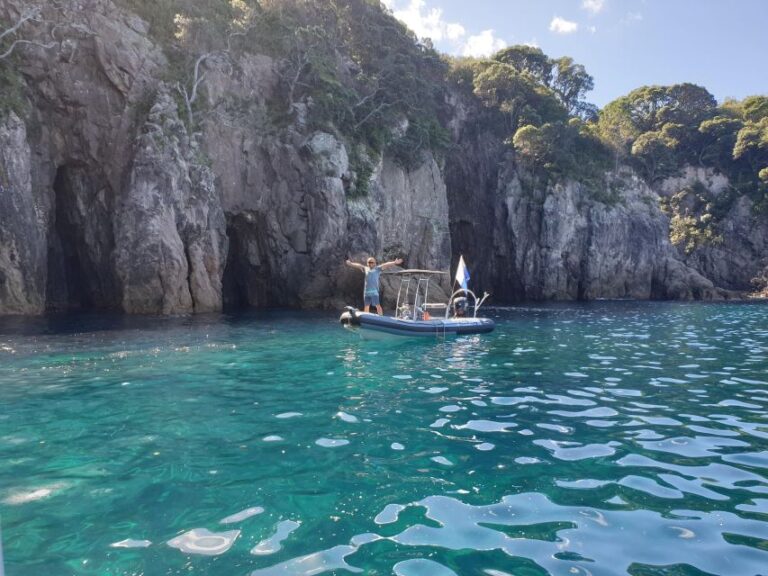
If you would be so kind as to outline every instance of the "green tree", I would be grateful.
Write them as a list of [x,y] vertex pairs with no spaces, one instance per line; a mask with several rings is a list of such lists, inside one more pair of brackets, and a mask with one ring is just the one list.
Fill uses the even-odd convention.
[[494,55],[491,59],[510,66],[520,73],[527,73],[540,83],[549,87],[552,81],[553,63],[551,59],[542,52],[541,48],[525,45],[515,45],[501,50]]
[[571,57],[563,57],[554,61],[554,68],[555,72],[551,86],[569,113],[573,115],[593,115],[593,109],[583,101],[587,93],[594,88],[594,80],[586,71],[585,66],[575,63]]
[[[655,180],[674,169],[670,163],[675,159],[679,166],[685,163],[698,163],[702,156],[702,150],[711,148],[712,133],[698,131],[701,124],[717,115],[717,102],[705,88],[689,83],[668,86],[647,86],[639,88],[611,102],[601,111],[598,123],[603,139],[615,149],[616,162],[626,157],[627,151],[639,162],[645,176],[652,174]],[[714,128],[708,125],[707,130]]]
[[486,106],[498,109],[506,115],[509,129],[513,134],[522,123],[537,124],[567,119],[567,112],[550,89],[542,85],[528,72],[520,72],[513,66],[497,62],[490,62],[474,79],[474,92]]
[[575,118],[565,122],[546,123],[541,126],[526,125],[517,130],[512,140],[517,159],[535,178],[542,176],[549,182],[572,178],[588,186],[602,198],[606,198],[605,190],[606,186],[605,173],[610,163],[610,156],[608,150],[594,134],[591,125]]
[[634,123],[631,118],[629,99],[621,98],[610,103],[600,111],[597,126],[598,133],[603,141],[613,150],[614,162],[614,170],[618,171],[620,162],[624,161],[630,156],[632,143],[642,132]]
[[524,45],[517,45],[503,49],[495,54],[491,59],[510,66],[519,73],[528,75],[542,86],[551,90],[565,108],[568,114],[588,117],[595,115],[596,108],[584,101],[586,94],[594,88],[594,80],[586,71],[585,66],[575,63],[571,57],[564,57],[557,59],[550,59],[540,48]]
[[698,130],[701,135],[698,163],[703,166],[713,166],[724,172],[728,170],[733,161],[733,150],[739,130],[743,127],[743,121],[725,116],[716,116],[701,123]]
[[702,87],[687,83],[669,86],[647,86],[639,88],[605,106],[604,112],[609,119],[614,120],[621,116],[621,122],[627,122],[639,133],[661,130],[662,126],[667,123],[673,123],[696,129],[702,121],[715,115],[716,102],[713,96]]
[[741,109],[744,120],[752,122],[758,122],[768,116],[768,96],[751,96],[743,99]]
[[741,159],[747,162],[755,174],[765,166],[768,165],[768,117],[764,117],[757,123],[752,122],[745,124],[743,128],[738,132],[733,151],[733,157],[737,160]]
[[671,135],[675,131],[668,128],[676,125],[665,125],[666,130],[644,132],[634,142],[631,150],[632,156],[636,161],[636,165],[648,182],[653,182],[672,175],[678,170],[678,164],[676,156],[676,151],[680,142]]
[[531,166],[542,164],[550,158],[552,142],[547,140],[541,128],[533,125],[525,125],[517,130],[513,138],[513,145],[517,153]]
[[687,128],[697,128],[701,122],[713,116],[717,106],[716,98],[703,87],[689,83],[683,83],[670,86],[666,88],[667,102],[658,112],[658,122],[679,124]]

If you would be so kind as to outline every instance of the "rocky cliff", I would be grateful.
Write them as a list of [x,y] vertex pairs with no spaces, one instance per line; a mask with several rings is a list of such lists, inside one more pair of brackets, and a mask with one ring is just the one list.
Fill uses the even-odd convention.
[[45,310],[45,272],[46,254],[45,236],[41,224],[40,203],[33,193],[31,178],[31,154],[24,123],[12,112],[0,124],[0,312],[8,314],[39,314]]
[[[358,272],[343,267],[344,258],[375,254],[384,257],[401,256],[414,266],[446,269],[451,255],[445,187],[437,162],[430,156],[413,169],[407,171],[385,156],[377,161],[366,197],[349,199],[346,191],[351,174],[344,140],[335,134],[309,131],[300,120],[277,128],[264,120],[278,80],[272,60],[264,55],[246,55],[236,62],[210,62],[205,94],[213,114],[204,119],[199,133],[189,134],[171,88],[161,80],[168,65],[162,51],[149,40],[147,23],[107,1],[88,0],[61,11],[50,9],[44,14],[50,28],[37,31],[42,45],[52,25],[69,29],[66,44],[50,49],[31,47],[18,55],[18,70],[26,85],[27,115],[23,121],[11,112],[0,123],[0,225],[0,313],[40,313],[47,310],[114,309],[132,313],[173,313],[214,311],[226,306],[335,306],[358,299],[362,281]],[[22,13],[24,2],[3,1],[0,16],[11,22]]]
[[574,181],[543,185],[517,164],[512,153],[492,131],[483,129],[482,111],[458,97],[451,102],[454,109],[453,136],[461,145],[446,162],[445,174],[448,193],[453,250],[473,262],[474,280],[495,295],[496,301],[597,299],[601,298],[670,299],[718,299],[739,297],[753,288],[751,282],[766,264],[768,220],[757,212],[749,199],[741,196],[714,226],[717,235],[689,251],[670,242],[670,215],[661,209],[667,199],[700,186],[711,198],[730,193],[727,179],[711,170],[688,168],[678,177],[669,178],[651,187],[627,168],[606,175],[605,185],[599,189]]
[[[474,286],[492,292],[497,302],[525,299],[656,298],[715,298],[746,288],[766,250],[766,225],[756,223],[750,206],[741,201],[723,221],[721,243],[686,254],[669,243],[669,218],[659,208],[660,199],[683,185],[672,182],[653,190],[629,173],[622,176],[623,187],[617,198],[599,199],[577,181],[546,188],[530,184],[500,139],[475,128],[471,104],[452,105],[453,151],[443,160],[428,152],[407,168],[386,153],[373,162],[366,195],[356,195],[351,188],[358,168],[349,160],[354,147],[339,131],[311,129],[301,109],[287,121],[275,121],[272,107],[278,98],[279,70],[270,56],[249,53],[205,62],[205,111],[192,130],[169,78],[169,61],[163,50],[150,39],[148,23],[106,0],[85,0],[77,3],[47,6],[40,25],[29,29],[29,38],[44,46],[26,45],[15,54],[13,66],[22,82],[22,111],[5,111],[0,118],[0,314],[37,314],[52,310],[113,309],[135,314],[204,312],[239,306],[335,307],[358,300],[363,278],[343,265],[345,257],[403,257],[409,266],[445,269],[463,253],[471,265]],[[24,0],[0,0],[0,19],[13,22],[24,11]],[[709,174],[686,175],[716,189]]]

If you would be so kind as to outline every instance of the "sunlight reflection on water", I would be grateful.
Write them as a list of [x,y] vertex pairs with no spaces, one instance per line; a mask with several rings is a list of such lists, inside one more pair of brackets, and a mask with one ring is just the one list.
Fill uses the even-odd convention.
[[402,574],[614,574],[674,567],[675,574],[755,575],[768,566],[768,306],[602,303],[490,309],[499,328],[492,335],[423,342],[363,343],[340,329],[330,314],[280,313],[169,319],[76,318],[0,324],[0,448],[4,463],[0,475],[5,560],[10,574],[31,575],[62,573],[301,575],[335,571]]

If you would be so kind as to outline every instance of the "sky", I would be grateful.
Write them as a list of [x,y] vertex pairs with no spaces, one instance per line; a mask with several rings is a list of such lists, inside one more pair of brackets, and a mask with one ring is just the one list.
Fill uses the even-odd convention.
[[749,95],[768,94],[768,0],[381,0],[395,16],[404,22],[421,38],[430,38],[438,51],[453,55],[486,56],[506,46],[528,44],[541,48],[549,57],[570,56],[594,77],[595,88],[586,98],[600,107],[640,86],[691,82],[705,87],[721,102],[727,98],[741,99]]

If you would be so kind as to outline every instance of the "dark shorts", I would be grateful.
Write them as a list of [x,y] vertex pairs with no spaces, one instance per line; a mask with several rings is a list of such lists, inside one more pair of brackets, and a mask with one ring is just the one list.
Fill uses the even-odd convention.
[[364,305],[369,306],[371,305],[376,306],[380,305],[379,294],[369,293],[371,294],[364,294]]

